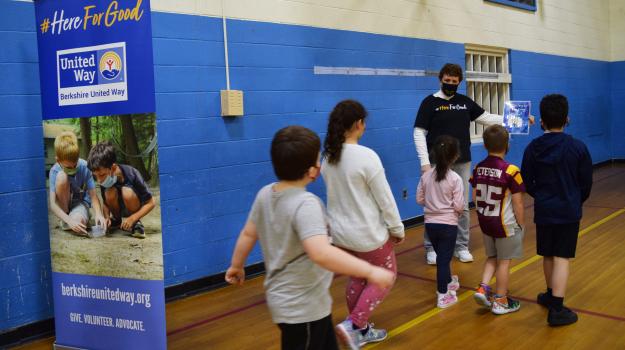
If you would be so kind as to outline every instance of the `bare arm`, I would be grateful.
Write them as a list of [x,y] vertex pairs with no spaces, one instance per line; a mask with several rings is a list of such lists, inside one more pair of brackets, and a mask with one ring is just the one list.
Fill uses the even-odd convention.
[[248,221],[242,230],[237,240],[231,261],[231,265],[228,269],[225,275],[225,280],[231,284],[243,284],[245,278],[244,265],[246,260],[258,239],[256,226],[253,222]]
[[132,215],[138,220],[142,218],[146,215],[152,210],[154,209],[155,205],[155,201],[154,197],[151,197],[137,212]]
[[104,230],[106,230],[108,225],[108,223],[103,214],[103,212],[102,207],[96,192],[95,188],[88,190],[88,191],[95,214],[95,218],[96,224],[102,226]]
[[363,260],[359,259],[348,253],[330,244],[326,234],[310,236],[302,241],[303,247],[309,257],[313,262],[326,269],[333,272],[366,279],[380,288],[384,289],[392,286],[395,277],[393,273],[388,270],[372,265]]
[[55,192],[51,191],[49,193],[49,203],[51,211],[59,218],[63,221],[69,225],[72,230],[77,233],[87,235],[86,226],[82,223],[75,220],[66,213],[59,206],[56,200],[56,196]]
[[136,222],[138,221],[150,212],[155,206],[155,202],[154,197],[151,197],[139,210],[128,217],[121,225],[122,229],[127,230],[131,230]]
[[519,192],[512,194],[512,201],[513,211],[515,215],[518,224],[524,227],[524,211],[523,196],[523,192]]

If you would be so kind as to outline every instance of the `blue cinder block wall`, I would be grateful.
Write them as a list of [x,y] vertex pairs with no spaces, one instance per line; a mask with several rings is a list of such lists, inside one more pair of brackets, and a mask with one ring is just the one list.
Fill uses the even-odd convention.
[[[324,136],[329,111],[340,99],[358,98],[369,110],[368,130],[362,142],[378,151],[385,164],[390,182],[404,218],[416,217],[421,211],[414,203],[417,172],[417,161],[412,140],[412,127],[419,101],[437,87],[436,78],[373,77],[313,75],[313,66],[348,66],[393,67],[436,70],[446,61],[463,61],[464,50],[462,45],[438,42],[305,27],[243,21],[228,21],[231,88],[243,90],[245,95],[245,117],[229,119],[220,118],[218,90],[225,88],[225,79],[221,20],[212,18],[155,13],[153,18],[160,147],[166,281],[171,284],[224,271],[230,260],[230,253],[256,192],[263,185],[274,180],[269,155],[271,136],[281,127],[292,124],[304,125]],[[324,198],[323,184],[319,181],[310,188]],[[262,261],[257,249],[248,262]],[[402,199],[403,188],[410,194],[407,200]]]
[[611,133],[612,154],[614,158],[625,159],[625,84],[623,83],[625,80],[625,61],[621,61],[619,62],[614,62],[610,64],[610,73],[611,81],[609,85],[605,83],[604,88],[608,86],[610,87],[611,95],[611,106],[610,115],[612,123],[610,127]]
[[[511,50],[510,55],[510,67],[513,78],[511,89],[511,100],[529,100],[532,104],[532,113],[536,118],[536,124],[530,128],[530,136],[513,135],[507,159],[520,166],[524,149],[531,140],[543,134],[540,125],[540,112],[539,107],[542,97],[547,94],[558,93],[567,96],[569,103],[570,124],[564,130],[584,142],[590,150],[593,162],[598,163],[616,157],[612,154],[610,141],[611,133],[610,116],[612,112],[610,106],[611,98],[606,89],[610,82],[610,71],[612,63],[607,62]],[[485,155],[482,145],[473,147],[481,150],[473,152],[475,159],[479,159]]]
[[[340,99],[353,98],[360,100],[369,110],[368,129],[361,143],[374,149],[381,157],[403,219],[423,214],[413,200],[418,176],[418,162],[412,141],[412,126],[420,100],[439,88],[436,77],[381,77],[313,75],[312,66],[353,66],[437,70],[446,62],[464,62],[464,48],[462,44],[259,22],[228,20],[231,88],[244,90],[246,115],[242,118],[220,118],[219,91],[226,86],[221,19],[161,13],[152,13],[160,166],[161,196],[166,285],[170,286],[224,271],[229,262],[232,248],[257,190],[275,179],[269,161],[269,143],[276,129],[293,124],[305,125],[324,136],[329,111]],[[0,309],[0,332],[51,317],[50,267],[37,54],[33,3],[0,0],[0,39],[4,46],[0,53],[0,165],[0,239],[0,296],[5,303]],[[623,105],[625,90],[617,77],[625,77],[625,64],[569,58],[512,50],[510,64],[513,75],[512,99],[532,100],[534,114],[538,116],[538,103],[544,94],[554,92],[566,93],[571,102],[571,124],[569,131],[586,142],[596,162],[625,156]],[[514,137],[509,157],[512,162],[519,164],[523,149],[530,139],[541,134],[539,127],[533,127],[530,137]],[[323,198],[325,190],[319,179],[310,189]],[[482,145],[475,145],[473,159],[478,160],[484,157]],[[263,260],[257,248],[247,262],[254,263]],[[402,189],[407,189],[409,199],[402,200]],[[612,94],[605,92],[610,85]]]
[[36,37],[33,5],[3,0],[0,4],[0,41],[3,47],[0,51],[0,154],[0,243],[0,299],[2,303],[0,310],[0,331],[52,317],[52,302],[50,280],[50,262],[45,183],[45,176]]

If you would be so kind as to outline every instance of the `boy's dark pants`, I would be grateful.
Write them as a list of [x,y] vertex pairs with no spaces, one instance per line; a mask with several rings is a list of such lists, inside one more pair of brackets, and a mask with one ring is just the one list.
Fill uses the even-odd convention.
[[282,323],[278,324],[281,331],[281,346],[282,350],[338,350],[338,345],[334,331],[331,315],[319,320],[305,323],[293,324],[288,324]]
[[437,271],[437,291],[440,293],[447,293],[447,286],[451,281],[451,275],[450,264],[454,251],[456,239],[458,232],[458,227],[454,225],[439,224],[431,223],[426,223],[425,226],[432,245],[437,255],[436,259]]

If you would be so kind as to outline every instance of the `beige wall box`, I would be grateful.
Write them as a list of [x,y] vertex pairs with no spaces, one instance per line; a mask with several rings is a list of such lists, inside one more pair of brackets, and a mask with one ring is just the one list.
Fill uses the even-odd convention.
[[221,100],[221,116],[243,116],[243,92],[240,90],[220,90]]

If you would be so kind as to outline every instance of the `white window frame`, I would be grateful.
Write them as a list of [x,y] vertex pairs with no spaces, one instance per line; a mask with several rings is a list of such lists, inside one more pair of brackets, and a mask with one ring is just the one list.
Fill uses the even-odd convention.
[[[465,76],[467,95],[489,113],[503,115],[504,102],[510,100],[510,85],[512,82],[512,76],[509,69],[509,49],[470,44],[465,44]],[[482,134],[484,129],[483,125],[472,122],[470,131],[471,143],[477,143],[482,142]]]

